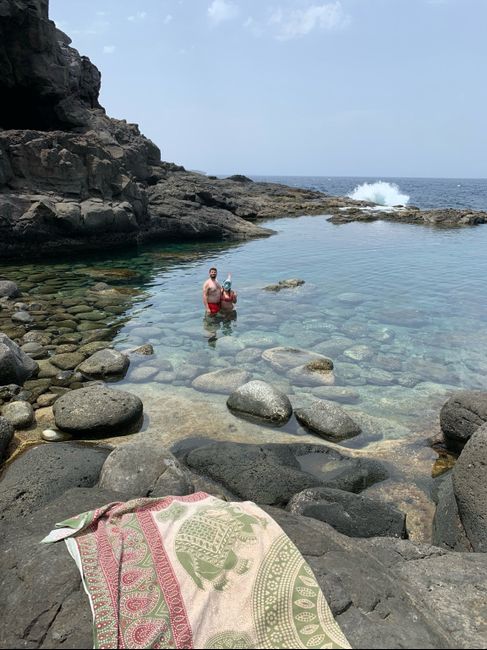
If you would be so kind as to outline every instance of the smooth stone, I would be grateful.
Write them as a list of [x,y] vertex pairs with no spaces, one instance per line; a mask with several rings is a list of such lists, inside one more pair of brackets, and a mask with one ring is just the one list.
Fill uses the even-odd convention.
[[110,347],[110,343],[106,341],[92,341],[94,342],[87,343],[83,345],[78,348],[78,352],[85,355],[90,356],[99,351],[106,349]]
[[333,402],[324,400],[320,400],[313,403],[310,407],[295,409],[295,415],[297,420],[308,429],[326,439],[338,441],[354,437],[361,433],[361,427],[342,409]]
[[15,429],[22,429],[30,426],[34,419],[34,411],[32,406],[29,402],[23,401],[12,401],[2,407],[2,416],[12,423]]
[[75,352],[66,353],[56,354],[50,357],[49,362],[53,365],[62,370],[71,370],[77,367],[80,363],[84,361],[85,355]]
[[47,407],[52,406],[57,399],[58,399],[59,395],[51,392],[52,393],[45,393],[41,395],[37,398],[36,402],[39,408],[43,408]]
[[51,364],[49,360],[39,360],[39,370],[37,376],[39,379],[52,378],[56,377],[59,372],[59,368]]
[[58,399],[53,406],[53,411],[57,428],[77,436],[92,435],[124,435],[128,429],[139,424],[143,411],[143,405],[140,399],[131,393],[112,389],[97,385],[71,391]]
[[124,376],[129,366],[129,360],[126,355],[112,349],[105,349],[96,352],[80,364],[77,369],[84,375],[91,378],[111,376]]
[[288,371],[286,375],[293,385],[298,386],[330,386],[335,384],[336,379],[333,371],[322,371],[310,370],[308,364],[296,367]]
[[48,355],[48,351],[42,346],[39,343],[32,342],[26,343],[22,345],[20,349],[34,360],[45,359]]
[[72,437],[70,434],[54,429],[44,429],[41,434],[42,439],[48,442],[63,442],[72,439]]
[[230,367],[214,371],[200,375],[193,380],[192,385],[196,390],[218,393],[231,393],[251,379],[251,373],[237,368]]
[[24,324],[31,323],[34,319],[34,317],[30,315],[28,311],[18,311],[13,314],[12,314],[11,318],[14,323],[20,323]]
[[286,423],[290,418],[292,414],[292,407],[288,397],[273,386],[263,381],[255,380],[247,383],[236,389],[229,397],[227,401],[227,406],[231,411],[240,415],[249,416],[270,423],[280,426]]
[[48,333],[44,331],[35,330],[31,330],[25,334],[22,338],[22,340],[25,344],[30,343],[37,343],[42,346],[51,344],[52,336]]
[[320,361],[324,364],[329,366],[328,370],[333,369],[333,362],[326,357],[320,354],[302,349],[279,346],[265,350],[262,354],[262,358],[270,364],[273,369],[279,372],[285,372],[296,367],[305,365],[311,362],[315,362]]
[[343,303],[352,305],[356,305],[360,304],[366,300],[364,296],[358,293],[350,292],[345,292],[337,296],[337,300]]
[[0,297],[15,298],[21,295],[21,293],[18,287],[14,282],[7,280],[0,280]]
[[325,400],[348,404],[353,404],[360,401],[360,393],[353,389],[345,387],[325,386],[311,388],[310,392],[317,397]]
[[128,379],[131,381],[138,382],[147,381],[153,378],[160,372],[159,369],[160,368],[148,366],[140,366],[130,371]]
[[365,361],[369,360],[373,357],[375,353],[373,349],[366,345],[357,345],[343,351],[343,355],[347,357],[356,361]]
[[388,371],[374,368],[367,370],[365,377],[368,384],[380,386],[384,386],[391,385],[396,383],[396,379],[394,375]]
[[0,385],[6,385],[12,383],[21,384],[38,370],[38,364],[26,354],[21,349],[16,343],[3,333],[0,333]]

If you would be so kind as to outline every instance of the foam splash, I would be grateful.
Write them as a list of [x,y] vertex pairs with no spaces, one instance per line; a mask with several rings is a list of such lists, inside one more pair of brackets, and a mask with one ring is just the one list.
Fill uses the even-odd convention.
[[385,206],[406,205],[410,198],[408,194],[401,194],[399,187],[395,184],[382,181],[372,183],[364,183],[356,187],[348,196],[353,199],[373,202],[380,205]]

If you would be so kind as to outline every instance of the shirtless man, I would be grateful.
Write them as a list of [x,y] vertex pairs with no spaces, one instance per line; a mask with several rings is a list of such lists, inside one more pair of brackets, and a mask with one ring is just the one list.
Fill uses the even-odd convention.
[[217,269],[213,267],[209,269],[209,279],[203,284],[203,302],[205,309],[207,315],[216,315],[220,310],[222,288],[216,279],[217,275]]

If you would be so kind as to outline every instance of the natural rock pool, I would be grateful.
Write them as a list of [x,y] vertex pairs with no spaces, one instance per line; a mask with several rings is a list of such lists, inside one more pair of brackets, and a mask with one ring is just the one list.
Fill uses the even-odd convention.
[[[204,373],[232,367],[270,383],[288,394],[294,407],[304,406],[317,398],[335,399],[362,427],[363,433],[341,444],[357,453],[383,459],[393,474],[391,479],[370,489],[415,514],[419,531],[423,514],[430,511],[431,474],[438,472],[437,454],[429,445],[437,431],[440,407],[455,389],[484,389],[487,370],[487,231],[485,227],[443,230],[381,222],[333,226],[323,217],[303,217],[270,221],[262,225],[278,231],[273,237],[242,243],[160,245],[135,252],[64,262],[0,266],[0,275],[19,283],[25,299],[53,300],[76,316],[96,282],[104,282],[123,292],[123,302],[108,295],[80,320],[58,319],[67,341],[93,331],[92,339],[111,337],[119,351],[151,342],[155,356],[133,358],[126,378],[115,385],[136,393],[144,402],[146,417],[143,435],[158,435],[170,444],[183,437],[208,436],[220,439],[254,442],[321,441],[304,430],[293,417],[283,428],[271,428],[237,418],[226,410],[227,392],[207,392],[193,388],[192,382]],[[334,360],[335,385],[315,385],[285,371],[279,372],[261,355],[264,350],[278,346],[288,346],[318,352]],[[200,291],[211,266],[217,266],[221,282],[230,271],[238,298],[236,320],[205,322]],[[302,278],[306,284],[277,292],[263,291],[263,287],[288,278]],[[41,319],[30,328],[45,328]]]

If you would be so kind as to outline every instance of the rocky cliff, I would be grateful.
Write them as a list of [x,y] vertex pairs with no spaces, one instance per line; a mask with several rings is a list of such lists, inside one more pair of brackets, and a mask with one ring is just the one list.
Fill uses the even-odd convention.
[[108,117],[98,101],[101,75],[89,59],[70,47],[71,40],[48,18],[48,0],[0,0],[0,212],[0,257],[103,248],[157,238],[244,238],[267,235],[271,232],[250,222],[260,217],[325,211],[330,199],[321,193],[253,183],[241,176],[224,181],[187,172],[182,167],[162,162],[159,148],[140,133],[137,125]]

